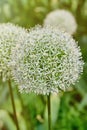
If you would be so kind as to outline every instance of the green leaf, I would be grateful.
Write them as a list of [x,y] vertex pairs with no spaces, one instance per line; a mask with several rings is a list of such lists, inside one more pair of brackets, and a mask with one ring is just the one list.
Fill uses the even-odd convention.
[[0,110],[0,123],[1,121],[3,125],[6,126],[6,129],[11,130],[16,130],[15,124],[13,122],[11,118],[8,113],[9,112],[7,112],[4,110]]
[[[52,126],[54,126],[58,116],[59,106],[60,108],[60,100],[59,95],[54,94],[52,95],[51,96],[51,116]],[[46,104],[45,116],[45,120],[47,123],[48,117],[47,106]]]

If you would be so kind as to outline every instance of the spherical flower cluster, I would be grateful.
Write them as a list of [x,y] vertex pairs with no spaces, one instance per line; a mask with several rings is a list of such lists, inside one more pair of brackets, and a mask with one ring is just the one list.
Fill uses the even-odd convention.
[[23,42],[24,36],[26,36],[27,31],[21,27],[15,26],[14,24],[8,23],[4,23],[0,24],[0,74],[2,77],[3,81],[8,80],[6,79],[10,78],[11,73],[10,72],[10,65],[9,67],[10,58],[11,50],[15,45],[20,43]]
[[50,25],[51,26],[56,27],[61,30],[61,29],[65,31],[70,34],[74,34],[74,33],[76,30],[77,26],[76,21],[74,17],[69,11],[63,10],[57,10],[50,12],[46,17],[44,21],[44,26]]
[[38,94],[47,94],[51,93],[58,92],[59,89],[66,90],[67,90],[70,85],[75,83],[78,79],[80,74],[83,70],[83,66],[82,55],[80,51],[80,49],[77,44],[69,34],[62,32],[59,31],[50,27],[43,27],[45,28],[40,27],[36,27],[32,29],[31,29],[27,38],[26,36],[26,40],[27,39],[23,45],[24,46],[18,46],[13,49],[11,59],[12,57],[12,72],[14,80],[18,83],[20,91],[23,92],[34,92]]

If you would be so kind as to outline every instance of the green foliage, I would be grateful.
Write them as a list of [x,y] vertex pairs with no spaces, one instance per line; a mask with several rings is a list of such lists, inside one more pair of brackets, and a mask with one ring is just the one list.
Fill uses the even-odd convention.
[[12,120],[9,115],[9,113],[4,110],[0,110],[0,127],[1,127],[5,128],[6,126],[7,130],[16,130],[16,128]]
[[59,112],[59,116],[57,121],[59,124],[58,126],[56,122],[55,130],[76,130],[74,129],[79,130],[86,130],[87,128],[87,124],[86,126],[87,118],[86,111],[83,106],[83,109],[82,107],[83,105],[87,105],[87,102],[84,101],[87,99],[87,96],[83,97],[86,98],[82,100],[82,98],[80,94],[75,92],[71,93],[65,93],[61,99],[60,107],[61,105]]
[[[66,9],[72,12],[74,15],[76,19],[78,26],[78,28],[74,37],[78,42],[81,48],[83,55],[83,59],[85,63],[84,68],[84,72],[81,78],[79,83],[77,83],[75,87],[76,89],[75,91],[69,92],[54,98],[52,98],[52,118],[53,130],[87,130],[87,0],[0,0],[0,22],[11,22],[16,23],[27,28],[34,26],[36,24],[43,24],[43,21],[48,12],[55,9]],[[16,86],[13,90],[14,94],[17,113],[18,119],[20,126],[21,130],[47,130],[47,125],[46,127],[47,119],[47,108],[46,97],[41,96],[32,94],[20,94],[17,89],[16,91]],[[0,130],[16,130],[15,126],[15,122],[13,116],[13,110],[12,112],[10,97],[8,89],[8,84],[6,83],[2,83],[0,80]],[[14,84],[13,82],[13,86],[15,86]]]

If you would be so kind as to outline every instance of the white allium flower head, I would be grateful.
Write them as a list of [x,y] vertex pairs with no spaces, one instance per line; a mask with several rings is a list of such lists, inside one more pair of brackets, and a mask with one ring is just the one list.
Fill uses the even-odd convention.
[[56,27],[61,30],[63,30],[70,34],[74,34],[74,32],[75,32],[77,28],[77,24],[75,19],[71,12],[70,12],[66,10],[55,10],[53,11],[48,14],[47,15],[45,19],[44,20],[44,26],[50,25],[51,26]]
[[16,25],[9,23],[4,23],[0,24],[0,75],[2,75],[2,77],[3,81],[8,80],[8,77],[9,79],[11,75],[10,68],[9,64],[10,60],[11,49],[16,45],[22,42],[23,42],[24,36],[26,36],[27,31],[21,27],[19,27]]
[[12,58],[13,61],[12,72],[14,80],[18,83],[20,91],[28,93],[29,92],[33,92],[39,94],[47,94],[56,92],[57,93],[59,89],[66,90],[67,90],[70,85],[73,84],[73,86],[78,79],[79,79],[79,75],[83,72],[83,66],[82,55],[80,51],[80,49],[77,44],[69,34],[62,32],[61,32],[56,29],[49,27],[43,27],[45,28],[39,27],[38,26],[30,30],[29,35],[29,36],[25,38],[27,39],[23,45],[13,49],[11,58]]

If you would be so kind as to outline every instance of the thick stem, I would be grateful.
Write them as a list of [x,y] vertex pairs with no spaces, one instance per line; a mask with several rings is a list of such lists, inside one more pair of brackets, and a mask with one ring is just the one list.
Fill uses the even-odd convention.
[[17,130],[20,130],[19,127],[17,118],[15,105],[14,100],[12,89],[11,82],[9,78],[8,82],[9,90],[11,99],[13,110],[15,122]]
[[48,103],[48,130],[51,130],[51,106],[50,97],[50,93],[47,97]]

